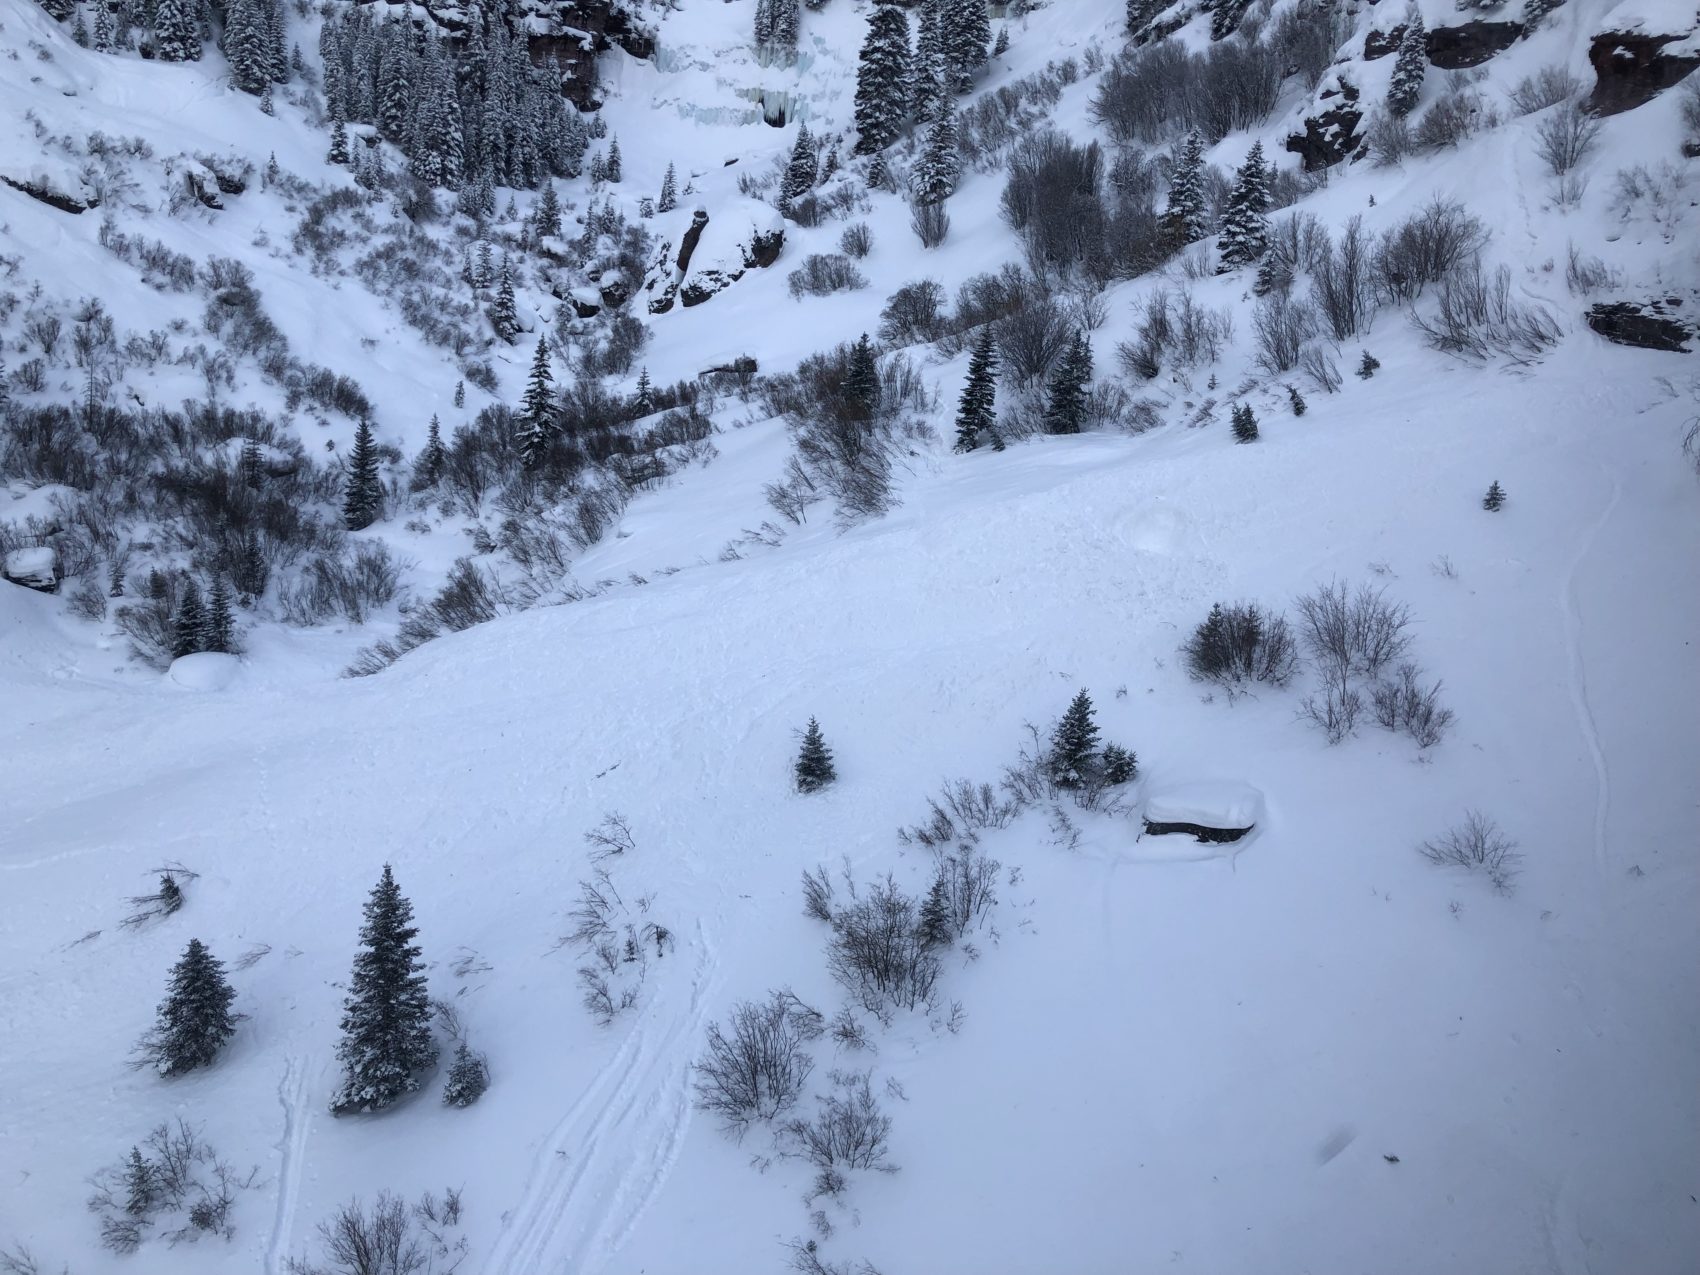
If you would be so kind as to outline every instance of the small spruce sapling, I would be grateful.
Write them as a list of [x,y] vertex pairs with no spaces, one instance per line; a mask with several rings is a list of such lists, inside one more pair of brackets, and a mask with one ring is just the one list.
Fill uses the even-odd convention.
[[235,993],[225,978],[222,965],[197,939],[192,939],[172,971],[166,997],[159,1006],[157,1024],[144,1048],[162,1075],[171,1076],[211,1064],[236,1030],[230,1009]]
[[1497,512],[1503,507],[1506,501],[1506,493],[1496,479],[1491,484],[1482,501],[1483,509],[1492,512]]
[[817,720],[812,716],[805,730],[802,744],[794,769],[796,788],[803,793],[812,793],[834,782],[837,778],[832,754],[825,742]]
[[173,659],[204,651],[206,619],[199,588],[191,576],[185,583],[175,621],[172,651]]
[[483,1056],[472,1052],[465,1041],[461,1041],[457,1046],[449,1071],[443,1096],[444,1104],[459,1108],[470,1106],[487,1090],[489,1083],[488,1066]]
[[1071,789],[1080,787],[1089,781],[1096,769],[1095,761],[1098,749],[1099,731],[1095,721],[1093,704],[1086,690],[1082,687],[1054,729],[1049,757],[1052,779],[1060,788]]
[[1295,417],[1301,417],[1306,413],[1307,405],[1303,397],[1295,386],[1288,386],[1289,399],[1292,412]]
[[1362,379],[1370,379],[1381,365],[1367,349],[1362,352],[1362,357],[1356,374]]
[[1232,432],[1236,443],[1247,444],[1257,441],[1260,435],[1255,415],[1249,404],[1238,404],[1232,409]]

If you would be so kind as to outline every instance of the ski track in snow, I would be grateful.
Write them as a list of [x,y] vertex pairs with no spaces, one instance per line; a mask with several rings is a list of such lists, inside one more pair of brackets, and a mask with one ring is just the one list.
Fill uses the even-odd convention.
[[282,1275],[286,1251],[296,1210],[300,1178],[309,1128],[308,1107],[306,1100],[308,1069],[304,1059],[292,1057],[288,1061],[278,1089],[278,1098],[283,1111],[283,1129],[276,1147],[280,1158],[276,1215],[266,1254],[267,1275]]
[[1609,770],[1589,696],[1583,643],[1583,623],[1576,590],[1576,578],[1581,567],[1591,553],[1600,533],[1619,504],[1622,487],[1615,475],[1609,475],[1612,483],[1612,494],[1603,511],[1589,527],[1565,574],[1560,600],[1563,611],[1571,697],[1580,730],[1586,743],[1595,776],[1594,855],[1596,866],[1603,869],[1611,859],[1607,833],[1611,787]]
[[606,1067],[554,1127],[541,1148],[520,1206],[513,1212],[485,1268],[487,1275],[537,1275],[570,1271],[577,1275],[600,1269],[632,1232],[677,1160],[691,1114],[690,1073],[695,1041],[703,1030],[714,964],[713,949],[699,920],[696,942],[697,960],[686,1004],[675,993],[647,1006]]

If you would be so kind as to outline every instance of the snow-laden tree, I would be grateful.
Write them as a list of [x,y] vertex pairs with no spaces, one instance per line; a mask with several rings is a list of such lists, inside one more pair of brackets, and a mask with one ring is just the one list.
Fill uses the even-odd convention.
[[553,432],[555,419],[553,381],[547,336],[540,336],[521,406],[516,444],[522,465],[528,470],[537,468],[545,455]]
[[674,210],[678,203],[678,195],[675,165],[670,162],[665,172],[657,202],[657,211],[663,213]]
[[799,754],[794,766],[794,778],[798,790],[803,793],[812,793],[835,781],[837,776],[831,752],[827,746],[817,720],[811,717],[805,731]]
[[382,509],[382,487],[379,471],[379,458],[370,422],[362,418],[359,424],[346,468],[343,510],[345,527],[352,531],[361,530],[375,522]]
[[161,61],[176,62],[200,60],[202,52],[202,43],[198,17],[198,7],[189,0],[156,0],[153,25],[155,57]]
[[972,352],[956,418],[956,450],[962,452],[973,450],[985,436],[989,438],[996,449],[1002,450],[1002,443],[996,432],[995,407],[997,368],[997,352],[994,326],[989,323],[984,325]]
[[174,659],[203,651],[206,620],[200,589],[192,575],[186,581],[179,599],[174,623],[172,653]]
[[934,120],[928,128],[924,146],[911,177],[912,189],[917,200],[925,204],[941,203],[954,193],[960,178],[961,158],[956,114],[949,101],[938,104]]
[[163,1075],[170,1076],[211,1064],[234,1033],[236,1024],[230,1009],[235,995],[224,975],[222,964],[196,939],[192,939],[171,972],[166,996],[158,1008],[156,1025],[143,1044],[142,1054]]
[[1256,142],[1238,172],[1225,214],[1218,243],[1223,269],[1230,269],[1259,260],[1266,253],[1268,239],[1267,214],[1270,202],[1269,169],[1265,163],[1261,142]]
[[807,194],[816,185],[818,166],[816,144],[805,122],[799,126],[799,131],[783,177],[780,190],[779,207],[782,212],[789,213],[797,200]]
[[346,1072],[330,1107],[335,1114],[382,1109],[419,1086],[419,1072],[435,1064],[438,1052],[430,1030],[431,1011],[411,903],[400,892],[387,863],[367,902],[342,1022],[337,1055]]
[[909,31],[908,22],[903,10],[890,3],[881,3],[875,6],[860,53],[854,111],[858,133],[857,154],[872,154],[884,148],[898,136],[912,101]]
[[1207,208],[1204,183],[1204,140],[1194,129],[1184,139],[1171,174],[1167,202],[1162,219],[1163,231],[1174,245],[1183,247],[1204,238],[1208,232]]
[[880,390],[877,360],[873,345],[867,333],[863,333],[851,349],[847,372],[842,387],[843,398],[853,420],[871,421],[874,417],[878,404]]
[[520,331],[511,267],[508,255],[504,253],[501,266],[496,297],[490,310],[491,323],[497,335],[503,340],[511,343]]
[[205,625],[201,650],[220,653],[232,653],[234,646],[234,622],[230,592],[222,576],[215,576],[209,592],[205,614]]
[[1046,432],[1053,434],[1073,434],[1081,432],[1087,413],[1089,386],[1093,372],[1091,346],[1084,332],[1076,332],[1050,376],[1044,422]]
[[957,93],[965,93],[972,88],[974,78],[987,62],[992,41],[989,11],[985,0],[940,0],[941,41],[946,65],[946,77],[950,88]]
[[913,108],[916,119],[923,122],[932,120],[942,104],[948,101],[952,91],[948,81],[940,14],[941,0],[924,0],[919,12],[917,38],[913,61]]
[[1400,43],[1388,90],[1387,107],[1396,116],[1406,116],[1416,106],[1421,94],[1428,60],[1425,28],[1420,13],[1414,7],[1407,14],[1406,27]]
[[1052,780],[1060,787],[1067,789],[1080,787],[1088,782],[1097,769],[1097,757],[1100,732],[1095,720],[1093,703],[1084,687],[1077,695],[1054,729],[1048,759]]

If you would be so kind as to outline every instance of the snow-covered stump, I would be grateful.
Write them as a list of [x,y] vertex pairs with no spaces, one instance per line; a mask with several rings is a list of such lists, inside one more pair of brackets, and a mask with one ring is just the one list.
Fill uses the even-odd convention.
[[1249,785],[1233,781],[1207,781],[1175,786],[1151,794],[1144,803],[1144,832],[1149,835],[1190,834],[1203,843],[1232,843],[1241,839],[1261,822],[1264,816],[1263,793]]

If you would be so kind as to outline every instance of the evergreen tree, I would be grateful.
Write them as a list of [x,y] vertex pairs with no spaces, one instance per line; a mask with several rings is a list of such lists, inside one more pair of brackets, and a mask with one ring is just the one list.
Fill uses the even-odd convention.
[[772,10],[770,42],[776,49],[784,53],[794,52],[798,40],[800,17],[798,0],[771,0]]
[[335,1114],[382,1109],[420,1085],[416,1073],[434,1064],[438,1053],[430,1031],[431,1011],[411,903],[401,894],[387,863],[367,902],[342,1023],[342,1036],[337,1052],[346,1074],[330,1108]]
[[1284,291],[1292,286],[1292,272],[1274,253],[1266,253],[1259,263],[1252,290],[1255,296],[1263,297],[1278,289]]
[[1171,242],[1178,247],[1183,247],[1204,237],[1208,231],[1206,203],[1204,185],[1204,141],[1195,129],[1187,134],[1170,177],[1170,186],[1166,208],[1162,218],[1162,229]]
[[1218,244],[1220,250],[1222,270],[1226,270],[1247,264],[1264,256],[1268,238],[1267,215],[1270,202],[1268,168],[1265,164],[1261,142],[1256,142],[1236,175],[1236,181],[1228,203]]
[[78,5],[75,10],[72,28],[72,39],[80,47],[88,47],[90,42],[88,29],[81,5]]
[[243,484],[251,490],[260,490],[264,485],[266,475],[261,447],[257,440],[250,438],[245,440],[239,458],[239,469]]
[[966,93],[972,88],[974,77],[987,62],[991,36],[989,11],[985,0],[941,0],[941,37],[949,86],[956,93]]
[[333,107],[331,115],[331,142],[326,161],[332,164],[347,165],[350,161],[350,152],[345,125],[339,111]]
[[940,107],[948,101],[952,89],[948,83],[940,15],[941,0],[923,0],[918,21],[918,31],[913,64],[913,108],[918,121],[929,122],[934,119]]
[[362,419],[358,426],[346,473],[343,509],[345,527],[351,531],[361,530],[375,522],[381,510],[382,496],[378,454],[369,420]]
[[1482,506],[1485,510],[1495,512],[1501,509],[1506,501],[1506,494],[1498,481],[1494,480],[1483,499]]
[[453,406],[458,409],[463,409],[465,405],[465,387],[464,380],[457,380],[453,398]]
[[655,410],[653,391],[646,365],[640,369],[633,405],[636,415],[643,416],[650,414]]
[[443,1097],[444,1104],[459,1108],[470,1106],[487,1090],[489,1081],[487,1064],[482,1057],[472,1052],[465,1041],[461,1041],[457,1046],[449,1071]]
[[144,1220],[156,1208],[160,1193],[159,1175],[156,1166],[144,1158],[137,1147],[133,1146],[125,1166],[123,1187],[124,1197],[124,1212],[133,1219]]
[[794,766],[795,783],[799,792],[812,793],[834,782],[837,777],[831,752],[825,743],[817,720],[812,716],[806,728],[800,752]]
[[214,576],[205,612],[205,628],[202,650],[221,653],[232,653],[234,648],[234,625],[230,593],[221,576]]
[[852,347],[846,376],[842,386],[844,399],[852,419],[871,422],[877,407],[880,388],[876,355],[868,334],[864,333]]
[[678,199],[676,172],[674,164],[670,162],[665,173],[657,202],[657,212],[665,213],[673,210],[677,207]]
[[1376,370],[1380,368],[1380,364],[1366,348],[1362,353],[1362,357],[1356,375],[1362,379],[1370,379]]
[[752,33],[754,42],[758,49],[769,45],[773,39],[774,0],[757,0],[754,12]]
[[545,180],[536,208],[535,216],[536,232],[539,237],[558,237],[562,234],[561,211],[559,199],[552,180]]
[[269,574],[269,567],[257,532],[251,529],[245,537],[234,574],[234,581],[239,593],[245,598],[251,600],[259,598],[265,590]]
[[264,0],[230,0],[226,7],[224,37],[224,50],[230,66],[232,82],[242,92],[258,95],[269,80],[267,15]]
[[275,114],[271,85],[269,81],[263,86],[260,97],[259,108],[264,115],[271,116]]
[[1388,108],[1396,116],[1405,116],[1413,110],[1420,97],[1427,65],[1426,32],[1419,12],[1413,7],[1407,14],[1406,28],[1400,43],[1386,99]]
[[206,620],[199,588],[193,577],[188,577],[180,597],[174,623],[172,657],[179,658],[202,651]]
[[992,58],[1000,58],[1009,51],[1010,45],[1009,29],[1007,25],[999,28],[992,52]]
[[923,204],[941,203],[955,191],[960,175],[961,160],[956,116],[953,108],[947,100],[937,105],[935,118],[928,131],[925,145],[913,174],[913,188],[916,199]]
[[795,202],[814,188],[817,178],[817,159],[815,142],[805,122],[800,127],[780,188],[779,208],[782,213],[790,213]]
[[611,138],[604,173],[606,181],[616,184],[621,182],[623,177],[623,170],[621,154],[618,137]]
[[854,112],[858,133],[857,154],[874,154],[896,139],[912,100],[908,22],[903,10],[890,3],[876,4],[860,54]]
[[1074,699],[1063,717],[1054,728],[1048,760],[1052,780],[1060,787],[1067,789],[1078,788],[1090,780],[1097,771],[1096,759],[1099,737],[1092,702],[1084,687]]
[[1092,359],[1090,343],[1084,332],[1077,332],[1052,373],[1048,388],[1048,400],[1044,418],[1046,432],[1053,434],[1075,434],[1080,432],[1087,416],[1088,399],[1087,388],[1092,375]]
[[922,946],[928,949],[949,947],[953,940],[952,926],[950,916],[949,888],[945,876],[945,869],[941,867],[933,882],[921,907],[917,929]]
[[196,7],[190,0],[156,0],[153,25],[155,56],[158,60],[169,62],[197,61],[201,58],[202,44]]
[[157,1023],[144,1048],[162,1075],[170,1076],[212,1064],[235,1030],[231,1007],[235,993],[225,978],[222,964],[196,939],[191,938],[184,953],[171,971],[167,994],[158,1009]]
[[534,360],[520,409],[520,428],[516,440],[522,465],[528,470],[536,468],[545,454],[554,427],[554,410],[549,348],[546,336],[540,336]]
[[1294,417],[1301,417],[1307,412],[1307,404],[1303,397],[1295,386],[1288,386],[1290,406]]
[[1232,409],[1231,426],[1236,443],[1246,444],[1257,441],[1259,437],[1258,425],[1253,411],[1249,404],[1238,404]]
[[490,311],[490,317],[496,333],[502,340],[511,343],[520,332],[514,288],[509,260],[504,252],[496,298]]
[[92,35],[92,47],[98,51],[110,51],[113,47],[114,40],[113,19],[110,5],[107,0],[94,0],[95,17]]
[[966,382],[961,396],[956,422],[957,433],[955,447],[958,452],[972,451],[978,444],[982,435],[990,436],[995,449],[1002,450],[1003,444],[997,433],[994,413],[997,370],[997,355],[993,325],[987,324],[983,328],[970,357]]
[[434,486],[439,482],[447,462],[447,452],[441,438],[439,418],[434,414],[429,424],[427,441],[415,465],[415,472],[418,483],[426,487]]

